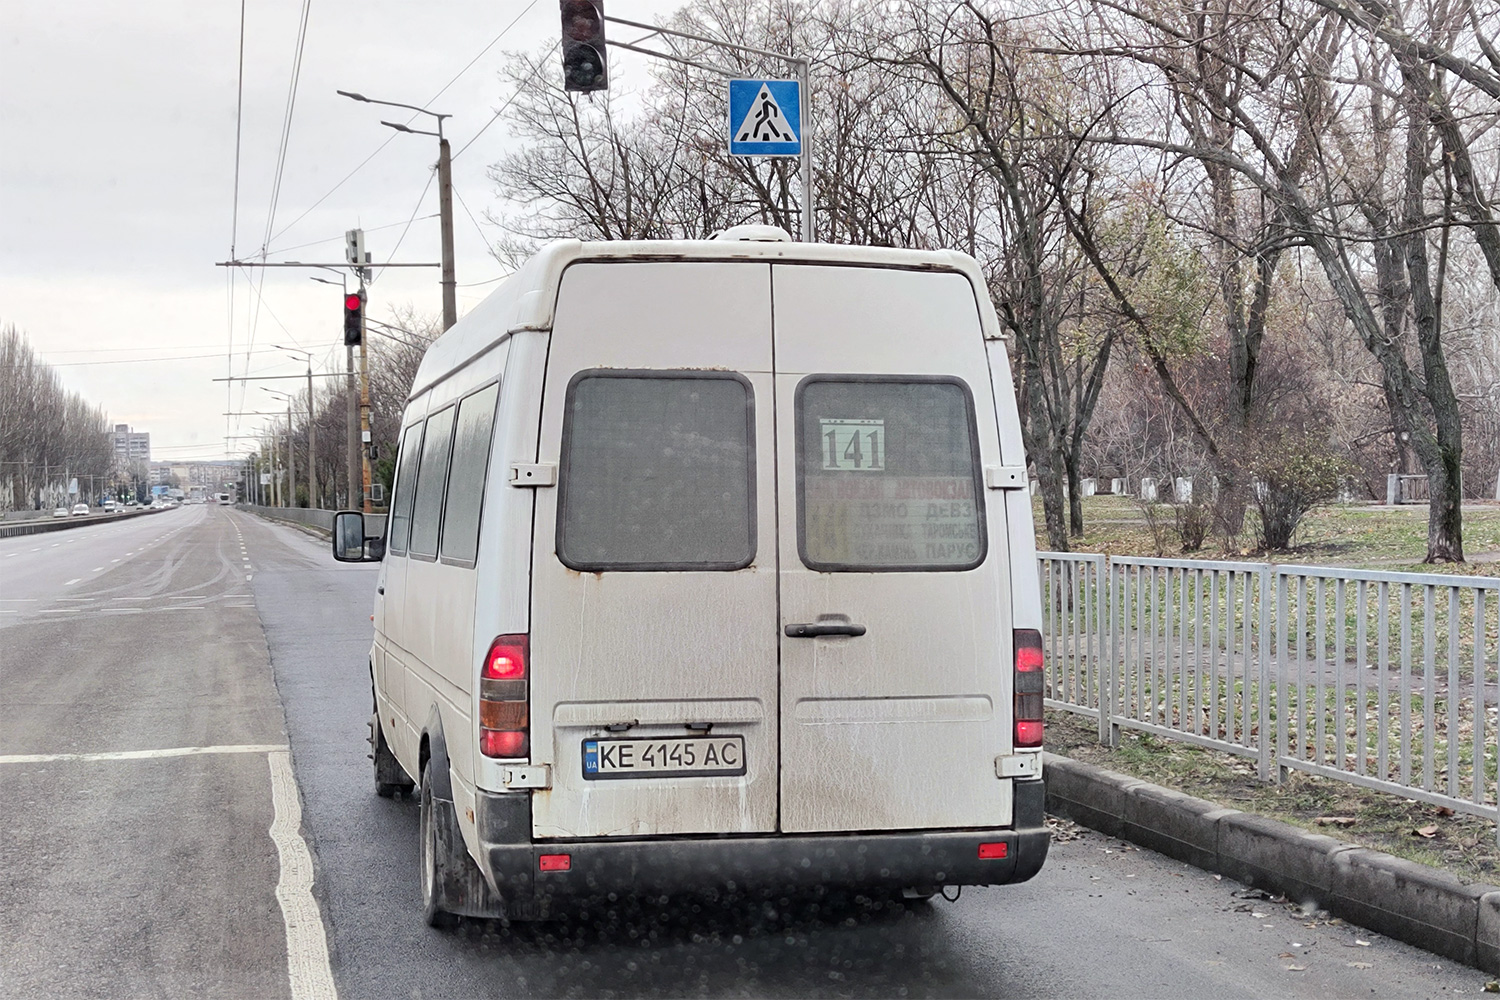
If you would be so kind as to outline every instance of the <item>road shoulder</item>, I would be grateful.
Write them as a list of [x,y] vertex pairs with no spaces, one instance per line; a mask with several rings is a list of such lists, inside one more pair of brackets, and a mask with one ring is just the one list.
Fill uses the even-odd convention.
[[1482,882],[1465,883],[1450,873],[1202,799],[1094,765],[1049,753],[1044,760],[1048,812],[1263,890],[1316,906],[1357,924],[1456,961],[1494,973],[1500,972],[1500,887]]

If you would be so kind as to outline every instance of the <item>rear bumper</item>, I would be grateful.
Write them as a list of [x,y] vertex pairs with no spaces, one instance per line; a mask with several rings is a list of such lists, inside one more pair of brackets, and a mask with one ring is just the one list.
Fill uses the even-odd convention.
[[[1043,815],[1043,781],[1015,781],[1015,824],[1004,829],[799,835],[695,836],[665,838],[531,841],[529,795],[481,793],[475,815],[480,836],[479,863],[508,907],[528,911],[533,904],[549,911],[556,903],[585,898],[721,891],[781,890],[815,886],[863,888],[892,888],[1004,884],[1028,880],[1042,868],[1050,841]],[[539,872],[541,855],[569,854],[568,871]],[[1005,843],[1005,858],[979,858],[979,844]]]

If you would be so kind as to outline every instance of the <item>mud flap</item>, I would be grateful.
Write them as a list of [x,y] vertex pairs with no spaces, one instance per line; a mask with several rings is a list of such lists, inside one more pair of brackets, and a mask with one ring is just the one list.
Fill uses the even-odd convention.
[[490,918],[505,917],[504,908],[468,851],[459,826],[452,800],[431,797],[434,844],[433,859],[434,870],[433,901],[437,909],[454,915]]

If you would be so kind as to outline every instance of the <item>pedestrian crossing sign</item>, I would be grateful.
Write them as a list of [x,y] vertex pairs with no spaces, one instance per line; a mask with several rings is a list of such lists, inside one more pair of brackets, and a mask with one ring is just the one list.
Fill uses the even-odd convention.
[[733,155],[756,156],[800,156],[802,152],[802,116],[800,86],[797,80],[731,79],[729,83],[729,153]]

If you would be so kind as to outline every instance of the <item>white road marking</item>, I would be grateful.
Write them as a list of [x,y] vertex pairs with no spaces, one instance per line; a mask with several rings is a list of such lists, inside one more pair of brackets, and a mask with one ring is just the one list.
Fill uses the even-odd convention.
[[167,599],[174,600],[193,600],[202,599],[205,595],[189,595],[187,596],[172,596]]
[[120,562],[120,559],[116,558],[118,559],[113,559],[112,558],[111,563],[116,563]]
[[331,972],[326,938],[318,905],[312,894],[313,868],[309,849],[300,834],[301,812],[296,782],[287,749],[268,753],[274,812],[270,835],[278,850],[281,868],[276,893],[286,927],[289,983],[294,1000],[333,1000],[338,996]]
[[263,753],[287,752],[287,745],[221,745],[211,746],[184,747],[147,750],[83,753],[29,754],[0,755],[0,764],[21,764],[63,761],[80,761],[84,762],[167,758],[208,754]]
[[112,613],[116,614],[125,613],[144,613],[143,609],[135,608],[123,609],[109,608],[99,609],[100,613]]
[[74,613],[82,609],[74,608],[63,608],[59,609],[42,609],[37,613]]
[[164,610],[204,610],[205,606],[189,606],[178,605],[174,606],[168,606],[162,609]]
[[68,581],[63,585],[67,586],[71,586],[79,582],[80,582],[81,578],[75,578]]
[[[34,602],[38,600],[33,598],[16,598],[6,599],[0,598],[0,603]],[[250,596],[248,595],[229,595],[232,596]]]
[[102,567],[97,567],[92,570],[91,572],[99,572],[103,571],[104,567],[100,566]]

